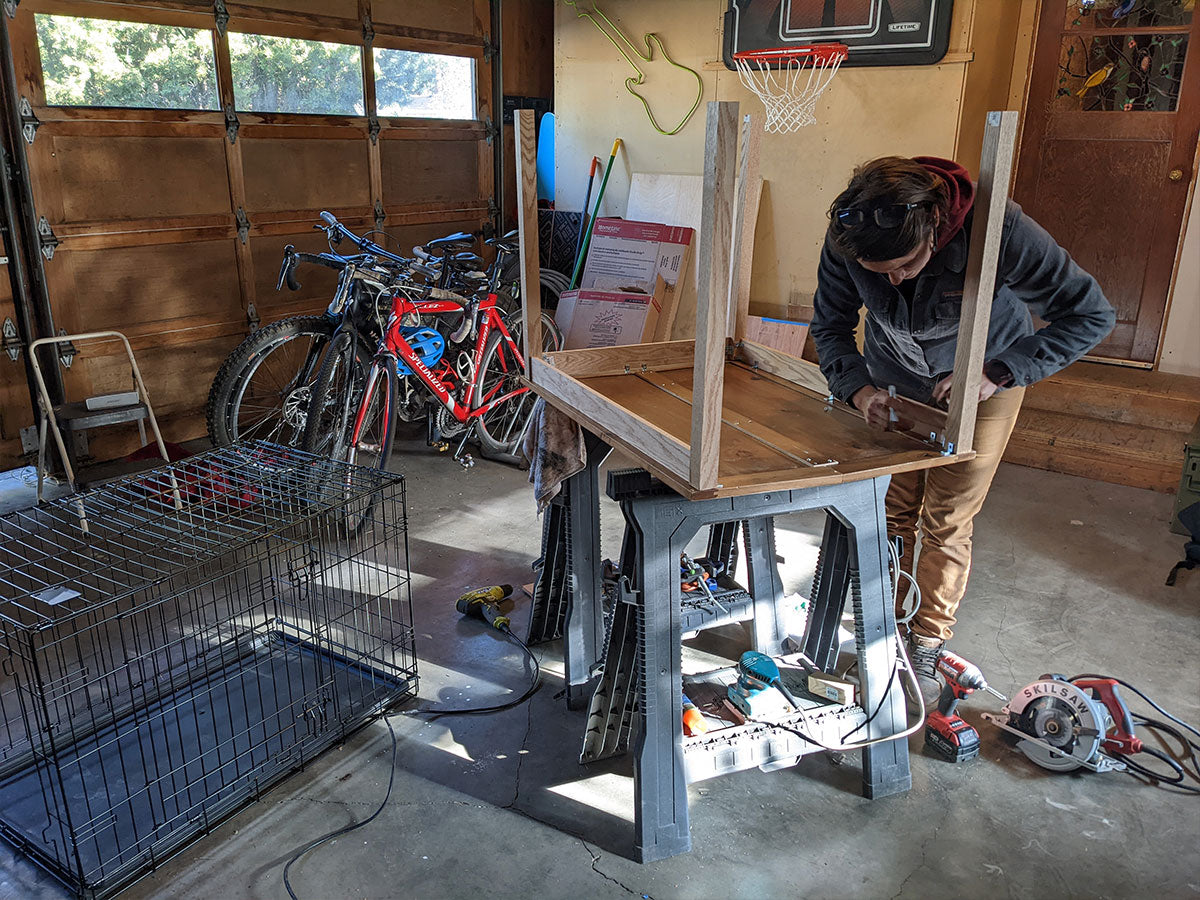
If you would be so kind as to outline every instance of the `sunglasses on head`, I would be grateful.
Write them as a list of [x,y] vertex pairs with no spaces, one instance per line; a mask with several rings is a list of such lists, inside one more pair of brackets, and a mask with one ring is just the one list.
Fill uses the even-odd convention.
[[906,219],[908,212],[923,205],[922,203],[901,203],[878,206],[870,209],[864,209],[860,207],[848,207],[835,210],[834,219],[841,228],[852,228],[860,226],[865,222],[868,212],[872,217],[875,224],[884,229],[892,229],[901,227]]

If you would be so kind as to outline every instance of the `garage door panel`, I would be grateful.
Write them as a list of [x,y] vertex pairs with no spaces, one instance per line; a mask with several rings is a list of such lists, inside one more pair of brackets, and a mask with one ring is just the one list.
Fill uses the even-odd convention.
[[311,264],[299,263],[295,271],[296,278],[301,284],[301,290],[293,293],[285,286],[282,291],[275,291],[284,248],[288,243],[294,245],[298,251],[313,253],[328,251],[329,247],[322,233],[309,230],[303,233],[291,235],[269,235],[250,238],[250,248],[254,264],[256,307],[261,318],[265,322],[276,317],[270,311],[280,306],[292,309],[287,314],[299,314],[300,309],[318,312],[326,308],[336,288],[337,274],[334,270]]
[[478,29],[474,0],[372,0],[372,17],[375,22],[442,32],[454,32],[462,34],[475,33]]
[[224,148],[220,139],[211,138],[143,136],[88,136],[62,135],[49,137],[62,199],[62,221],[76,222],[152,218],[169,218],[193,215],[229,213],[229,196]]
[[475,200],[480,196],[479,145],[478,141],[427,141],[398,140],[381,142],[381,160],[384,202],[386,207],[418,202],[434,202],[454,199]]
[[355,20],[359,18],[357,0],[285,0],[239,0],[238,6],[259,9],[268,17],[271,12],[283,13],[282,18],[292,18],[298,13],[308,13],[314,15]]
[[370,206],[367,146],[364,140],[264,139],[246,140],[241,148],[246,191],[247,212],[347,206]]
[[90,251],[60,250],[46,266],[57,318],[74,320],[73,328],[81,330],[114,330],[135,334],[150,334],[204,321],[223,322],[246,320],[241,305],[234,241],[223,240],[199,243],[110,248]]

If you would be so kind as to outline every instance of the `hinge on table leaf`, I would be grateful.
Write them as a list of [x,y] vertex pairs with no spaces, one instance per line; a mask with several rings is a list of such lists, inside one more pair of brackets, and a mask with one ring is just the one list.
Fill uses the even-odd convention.
[[56,249],[60,244],[45,216],[40,216],[38,222],[37,231],[39,238],[39,249],[43,256],[48,260],[52,260]]
[[237,235],[242,244],[246,244],[251,224],[243,208],[239,206],[236,213]]
[[227,104],[224,110],[225,123],[227,138],[231,144],[235,144],[240,126],[240,121],[237,116],[232,104]]
[[14,322],[11,317],[6,317],[3,322],[2,329],[2,348],[12,362],[16,362],[24,345],[20,339]]
[[27,143],[31,145],[33,144],[37,131],[41,123],[34,113],[32,107],[30,100],[26,97],[21,97],[19,105],[19,118],[21,125],[22,134]]
[[213,9],[216,28],[219,35],[224,37],[228,23],[230,17],[223,0],[214,0]]

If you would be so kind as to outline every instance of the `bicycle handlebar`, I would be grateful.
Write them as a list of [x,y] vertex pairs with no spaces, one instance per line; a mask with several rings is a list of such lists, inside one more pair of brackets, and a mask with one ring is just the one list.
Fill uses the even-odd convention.
[[332,239],[333,233],[350,241],[366,253],[376,256],[401,264],[406,265],[411,261],[390,252],[366,238],[355,234],[339,221],[328,211],[322,211],[319,216],[327,225],[326,231]]

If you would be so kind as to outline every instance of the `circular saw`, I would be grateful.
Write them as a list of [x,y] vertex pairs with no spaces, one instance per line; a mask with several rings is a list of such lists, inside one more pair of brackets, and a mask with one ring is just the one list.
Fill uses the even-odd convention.
[[1141,751],[1141,741],[1135,737],[1132,719],[1113,679],[1067,681],[1063,676],[1045,675],[1021,689],[998,715],[984,714],[984,718],[1006,731],[1020,737],[1016,747],[1036,764],[1048,770],[1067,772],[1084,767],[1096,772],[1123,770],[1126,764],[1110,754],[1131,754]]

